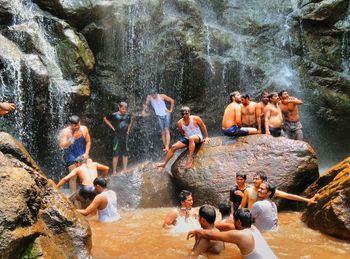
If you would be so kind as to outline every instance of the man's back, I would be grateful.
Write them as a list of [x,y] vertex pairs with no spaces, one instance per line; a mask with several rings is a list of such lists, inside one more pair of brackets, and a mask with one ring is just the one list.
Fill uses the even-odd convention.
[[233,102],[226,107],[223,117],[222,124],[222,129],[227,129],[233,126],[235,126],[237,125],[236,116],[236,110],[237,110],[239,105],[237,103]]

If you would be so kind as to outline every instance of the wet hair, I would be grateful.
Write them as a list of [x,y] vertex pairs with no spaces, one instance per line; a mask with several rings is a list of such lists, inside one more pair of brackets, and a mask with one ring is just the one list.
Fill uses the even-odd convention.
[[271,194],[269,196],[270,199],[273,198],[274,195],[276,191],[276,187],[272,182],[266,181],[262,184],[265,184],[267,191],[267,192],[271,192]]
[[234,216],[234,220],[237,221],[239,220],[241,223],[243,228],[250,228],[251,226],[254,222],[252,215],[249,209],[245,208],[239,208],[239,209],[235,211]]
[[240,177],[246,180],[247,176],[245,173],[237,173],[236,175],[236,179],[238,177]]
[[102,188],[106,188],[107,184],[107,182],[104,178],[100,177],[98,177],[94,179],[93,183],[94,185],[98,185],[102,187]]
[[268,96],[270,102],[271,100],[274,95],[278,95],[278,93],[276,92],[271,92]]
[[267,177],[266,173],[262,171],[259,171],[255,173],[254,176],[258,176],[261,180],[266,181],[267,181]]
[[208,205],[204,205],[200,207],[199,212],[199,217],[201,217],[205,219],[209,224],[214,224],[216,217],[216,212],[213,206]]
[[82,154],[81,156],[79,156],[76,158],[75,158],[74,162],[77,163],[84,163],[85,161],[84,157],[83,156]]
[[279,97],[282,96],[283,93],[288,91],[284,89],[285,90],[281,90],[278,94]]
[[230,102],[234,101],[233,100],[232,98],[236,96],[238,93],[239,95],[239,91],[233,91],[235,92],[231,92],[230,95]]
[[241,97],[244,99],[246,99],[250,100],[250,98],[248,94],[246,93],[242,94],[241,93]]
[[71,115],[73,116],[70,116],[68,120],[70,122],[68,123],[74,124],[78,124],[80,122],[80,118],[76,115]]
[[128,106],[126,102],[120,102],[118,106],[119,106],[119,108],[123,107],[128,108]]
[[189,196],[193,194],[191,192],[186,190],[182,190],[178,196],[178,201],[181,206],[181,202],[184,202],[187,198]]
[[222,201],[219,205],[219,210],[223,218],[224,217],[229,216],[231,212],[231,205],[229,201],[225,200],[226,201]]
[[266,94],[268,97],[269,93],[265,91],[263,93],[262,91],[261,98],[265,96]]
[[187,106],[183,106],[182,108],[181,106],[180,112],[186,112],[184,111],[189,112],[190,112],[190,108]]

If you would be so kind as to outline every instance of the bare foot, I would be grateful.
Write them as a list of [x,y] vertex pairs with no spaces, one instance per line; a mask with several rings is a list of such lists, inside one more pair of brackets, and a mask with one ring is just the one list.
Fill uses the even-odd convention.
[[112,176],[117,176],[117,171],[116,171],[112,173]]
[[156,166],[161,168],[165,168],[166,165],[163,161],[163,163],[157,163]]
[[308,203],[309,204],[313,204],[317,203],[318,198],[319,200],[320,194],[316,193],[310,200]]
[[186,164],[185,169],[191,169],[193,165],[193,161],[188,161]]

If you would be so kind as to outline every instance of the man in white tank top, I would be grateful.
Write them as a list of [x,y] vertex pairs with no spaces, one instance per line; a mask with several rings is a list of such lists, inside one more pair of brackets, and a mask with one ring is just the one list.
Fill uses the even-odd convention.
[[165,167],[167,163],[171,158],[176,150],[187,147],[188,146],[189,151],[189,155],[188,160],[186,164],[186,169],[192,168],[193,162],[193,154],[195,149],[195,145],[202,142],[207,143],[209,140],[208,134],[206,126],[202,120],[199,116],[190,115],[190,108],[185,106],[181,108],[181,112],[182,118],[178,122],[178,129],[183,137],[173,145],[171,147],[162,163],[157,164],[158,167]]
[[107,189],[107,183],[105,179],[101,177],[97,177],[93,183],[95,188],[96,196],[92,202],[87,208],[83,210],[79,209],[76,211],[86,216],[95,213],[97,210],[99,217],[99,221],[104,222],[111,222],[119,220],[120,218],[119,214],[117,210],[117,197],[115,192]]
[[251,214],[248,209],[244,208],[245,209],[239,209],[235,212],[234,217],[235,225],[236,229],[228,231],[220,232],[215,232],[211,230],[207,229],[203,229],[199,230],[189,231],[187,238],[193,237],[200,238],[204,238],[210,240],[217,240],[225,242],[233,243],[237,245],[244,259],[273,259],[278,258],[273,252],[266,241],[264,239],[258,229],[255,228],[252,224],[253,219]]
[[[169,150],[170,142],[170,133],[169,129],[170,125],[170,116],[173,110],[175,101],[170,97],[164,94],[158,94],[154,92],[150,95],[148,95],[141,114],[143,117],[147,115],[146,110],[150,103],[156,115],[159,129],[161,131],[161,135],[164,147],[163,151],[167,152]],[[169,110],[166,106],[165,100],[166,101],[170,103],[170,108]]]

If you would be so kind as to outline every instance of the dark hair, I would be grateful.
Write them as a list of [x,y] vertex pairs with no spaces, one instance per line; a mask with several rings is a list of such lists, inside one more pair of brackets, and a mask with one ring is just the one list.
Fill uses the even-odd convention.
[[262,91],[261,97],[265,96],[266,94],[268,97],[269,93],[265,91],[263,93]]
[[187,198],[188,196],[192,195],[192,193],[186,190],[182,190],[178,196],[178,201],[181,206],[181,202],[184,202]]
[[276,92],[271,92],[268,96],[270,102],[271,100],[274,95],[278,95],[278,93]]
[[238,93],[239,95],[239,91],[233,91],[235,92],[231,92],[230,95],[230,102],[232,102],[232,97],[235,97]]
[[266,172],[260,171],[257,172],[253,175],[256,176],[260,177],[261,180],[266,181],[267,179],[267,175],[264,173]]
[[283,93],[288,91],[284,89],[285,90],[281,90],[278,94],[279,97],[282,96]]
[[240,177],[246,180],[247,176],[245,173],[236,173],[236,178],[239,177]]
[[216,217],[216,213],[214,207],[213,207],[209,205],[204,205],[200,207],[199,212],[199,217],[201,217],[205,219],[209,224],[214,224]]
[[120,102],[118,106],[119,108],[124,107],[126,107],[127,109],[128,106],[126,102]]
[[76,115],[71,115],[73,116],[70,116],[68,120],[70,122],[68,123],[74,124],[78,124],[80,122],[80,118]]
[[107,182],[104,178],[100,177],[98,177],[94,179],[93,183],[94,185],[98,185],[102,187],[102,188],[106,188],[107,184]]
[[237,221],[239,220],[241,223],[243,228],[250,228],[254,221],[251,212],[246,208],[239,208],[239,209],[235,211],[234,216],[234,220]]
[[81,163],[85,162],[84,156],[82,155],[80,156],[79,156],[76,158],[75,158],[74,162],[77,163]]
[[246,99],[250,100],[250,98],[248,94],[246,93],[242,94],[241,93],[241,97],[244,99]]
[[270,199],[273,198],[274,195],[276,191],[276,187],[272,182],[266,181],[262,184],[265,184],[267,191],[267,192],[271,192],[271,194],[269,196]]
[[231,212],[231,205],[229,201],[225,200],[226,201],[222,201],[219,205],[219,210],[223,218],[224,217],[229,216]]
[[186,112],[184,111],[189,112],[190,112],[190,108],[187,106],[183,106],[182,108],[181,106],[180,112]]

